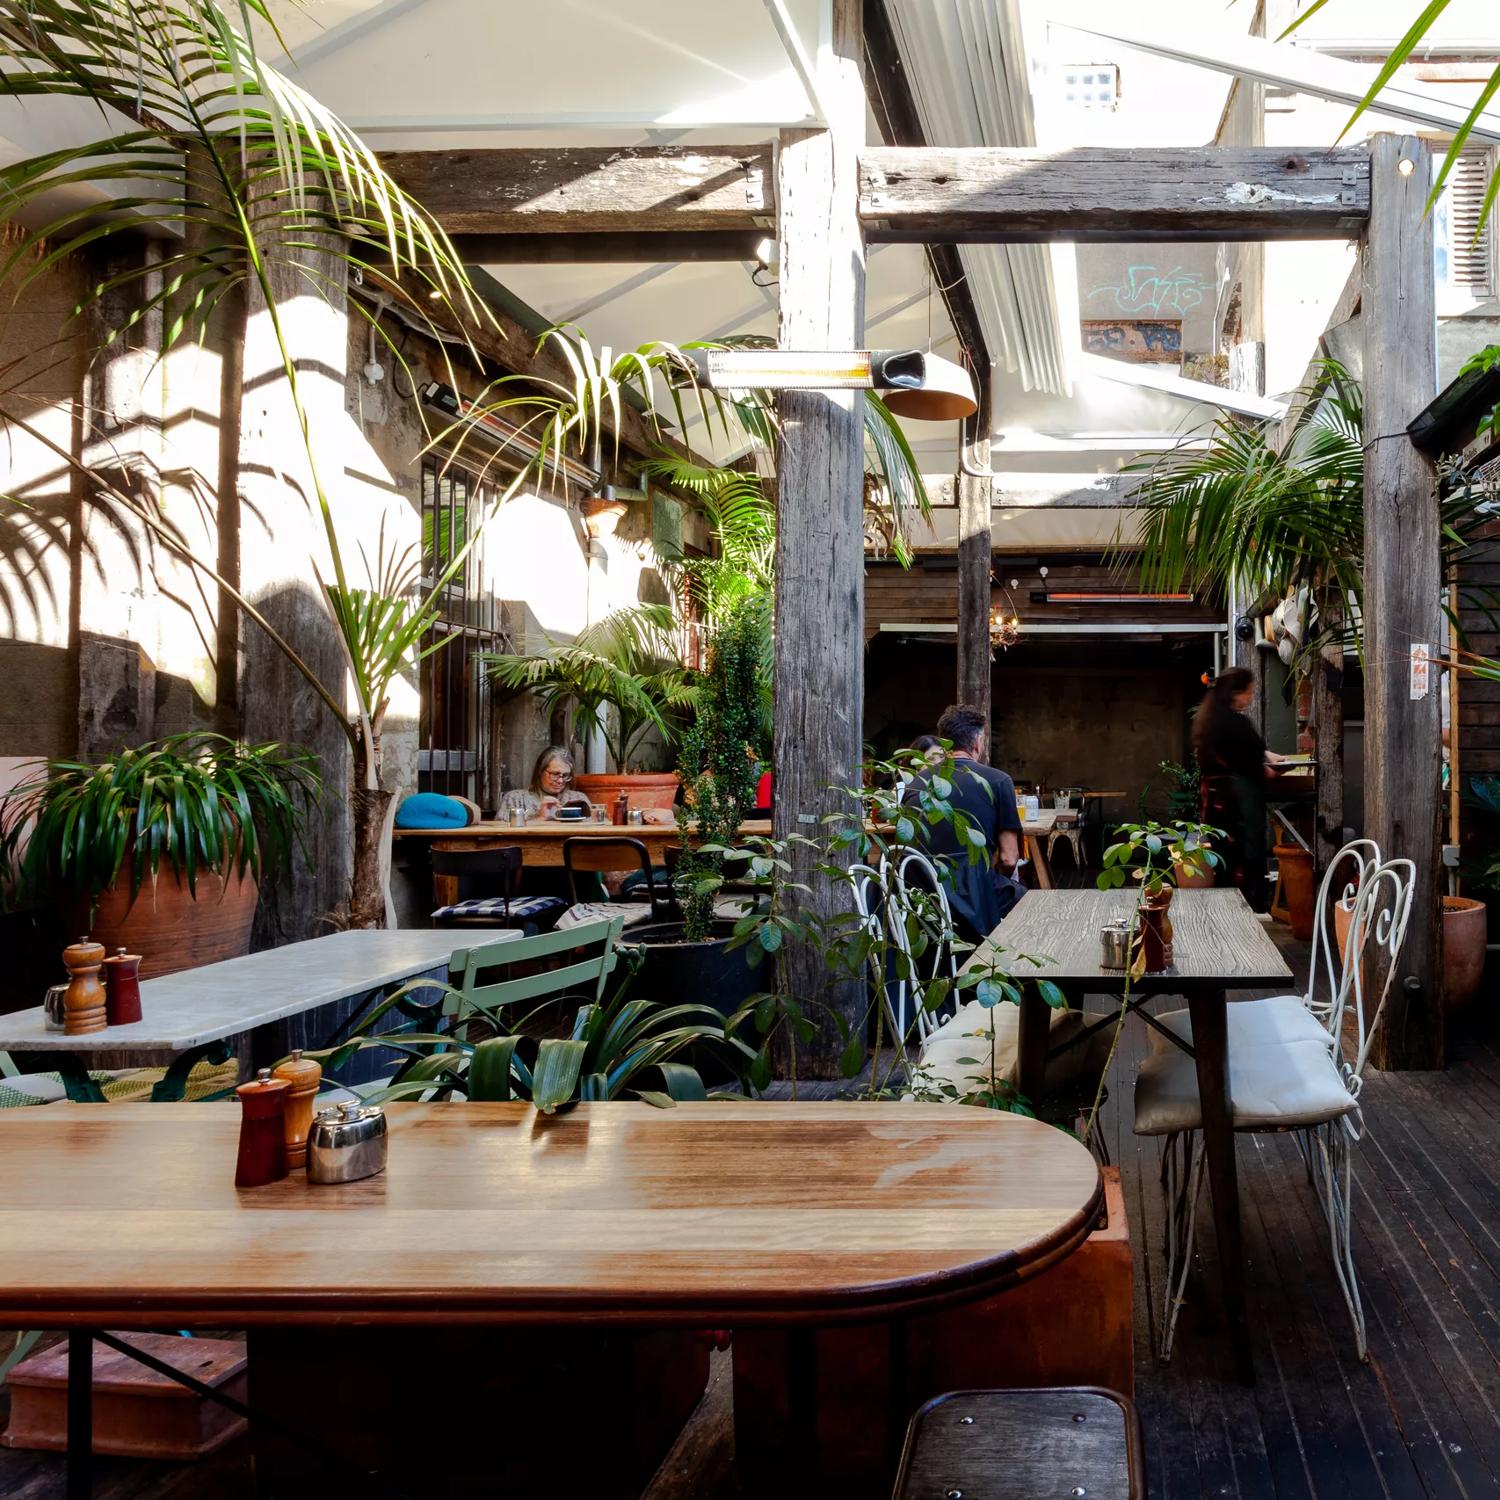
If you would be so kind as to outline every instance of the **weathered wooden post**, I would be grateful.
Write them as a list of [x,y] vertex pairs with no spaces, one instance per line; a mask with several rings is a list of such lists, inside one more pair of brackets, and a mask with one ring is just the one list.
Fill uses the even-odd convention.
[[991,528],[993,480],[988,475],[990,456],[991,403],[989,371],[976,372],[979,391],[979,411],[965,425],[962,450],[964,457],[956,480],[959,514],[957,630],[957,701],[975,705],[988,721],[991,709],[993,659],[989,631],[991,600],[992,532]]
[[1416,866],[1416,887],[1411,921],[1373,1058],[1380,1067],[1423,1069],[1444,1066],[1440,865],[1440,698],[1438,670],[1421,656],[1441,656],[1444,640],[1439,512],[1435,466],[1407,438],[1406,425],[1436,391],[1436,336],[1432,221],[1424,212],[1432,178],[1428,145],[1418,137],[1380,134],[1371,143],[1371,212],[1363,256],[1365,593],[1363,615],[1365,670],[1365,833],[1378,842],[1385,857],[1410,858]]
[[[248,284],[238,456],[241,590],[326,684],[344,682],[345,660],[323,598],[318,568],[328,577],[327,548],[300,421],[265,297],[254,280]],[[313,866],[295,859],[286,878],[262,888],[256,921],[256,942],[265,945],[312,936],[322,929],[321,917],[347,903],[351,876],[351,757],[347,739],[327,708],[282,651],[258,625],[248,619],[241,621],[239,681],[242,731],[248,740],[281,740],[305,746],[318,756],[326,793],[305,830]],[[345,292],[347,265],[331,251],[313,247],[307,231],[298,250],[280,246],[266,267],[284,338],[295,368],[325,487],[343,482],[344,455],[340,449],[349,335]]]
[[[852,806],[841,789],[859,784],[863,711],[863,394],[790,391],[780,397],[777,484],[774,827],[777,838],[820,836],[825,815]],[[827,128],[783,131],[778,158],[780,346],[787,349],[846,350],[862,347],[866,252],[858,211],[858,152],[865,136],[860,0],[834,0],[831,43],[817,77]],[[863,986],[850,983],[825,996],[825,968],[815,948],[794,943],[783,952],[781,978],[790,995],[828,998],[853,1025],[864,1012]],[[813,887],[796,900],[827,916],[848,905],[849,890],[813,873],[818,860],[808,847],[791,846],[792,880]],[[836,1077],[842,1044],[832,1027],[821,1023],[816,1040],[798,1051],[797,1070],[807,1076]]]

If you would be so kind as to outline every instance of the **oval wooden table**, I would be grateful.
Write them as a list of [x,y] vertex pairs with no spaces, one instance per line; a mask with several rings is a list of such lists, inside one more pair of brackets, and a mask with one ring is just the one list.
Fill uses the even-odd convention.
[[[0,1113],[0,1326],[75,1329],[76,1370],[86,1372],[91,1330],[306,1325],[491,1326],[702,1329],[755,1325],[807,1329],[850,1320],[881,1320],[995,1292],[1043,1270],[1081,1245],[1099,1214],[1103,1186],[1094,1160],[1072,1137],[1027,1118],[950,1105],[750,1102],[685,1104],[667,1110],[636,1103],[586,1104],[549,1118],[514,1104],[391,1105],[388,1171],[347,1187],[310,1186],[300,1175],[254,1191],[232,1185],[239,1112],[231,1105],[158,1105],[148,1109],[60,1106]],[[70,1401],[73,1435],[87,1428],[87,1405]],[[427,1332],[426,1345],[438,1351],[447,1335]],[[70,1457],[82,1476],[85,1456],[70,1443]]]

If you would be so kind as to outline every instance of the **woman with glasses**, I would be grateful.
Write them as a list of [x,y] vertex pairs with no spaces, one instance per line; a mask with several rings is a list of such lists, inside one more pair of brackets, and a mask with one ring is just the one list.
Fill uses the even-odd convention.
[[512,808],[524,809],[528,821],[549,816],[559,806],[578,805],[587,810],[590,805],[588,796],[572,787],[574,764],[571,754],[563,746],[551,745],[542,752],[535,763],[529,788],[514,788],[504,794],[499,805],[499,814],[502,820],[508,817]]

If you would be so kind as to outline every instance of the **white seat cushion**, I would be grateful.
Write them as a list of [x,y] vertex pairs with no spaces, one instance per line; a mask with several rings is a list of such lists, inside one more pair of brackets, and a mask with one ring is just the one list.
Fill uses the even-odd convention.
[[[1238,1025],[1231,1034],[1230,1079],[1232,1124],[1238,1130],[1282,1128],[1323,1123],[1350,1113],[1356,1106],[1325,1039],[1287,1039],[1269,1022]],[[1195,1060],[1161,1038],[1153,1036],[1153,1048],[1136,1079],[1136,1134],[1158,1135],[1202,1128]],[[1247,1007],[1231,1005],[1230,1012]]]
[[[971,1000],[928,1036],[922,1046],[919,1061],[930,1082],[952,1084],[962,1095],[975,1091],[979,1077],[988,1080],[990,1053],[989,1031],[992,1017],[995,1034],[995,1073],[997,1080],[1014,1085],[1018,1077],[1019,1006],[1004,1001],[989,1009]],[[1089,1039],[1048,1060],[1043,1082],[1046,1093],[1102,1070],[1110,1049],[1113,1027],[1101,1026]],[[1051,1011],[1048,1047],[1057,1048],[1105,1017],[1069,1009]]]
[[557,930],[567,930],[586,923],[618,917],[622,919],[625,928],[647,924],[653,919],[653,908],[646,902],[582,902],[573,905],[563,912],[556,924]]
[[[1308,1010],[1301,996],[1278,996],[1254,1000],[1227,1003],[1226,1029],[1231,1058],[1236,1047],[1256,1044],[1274,1036],[1284,1041],[1304,1040],[1317,1041],[1331,1048],[1334,1041],[1327,1028]],[[1153,1017],[1159,1024],[1191,1046],[1193,1038],[1190,1012],[1185,1008]],[[1170,1046],[1153,1031],[1153,1045]]]

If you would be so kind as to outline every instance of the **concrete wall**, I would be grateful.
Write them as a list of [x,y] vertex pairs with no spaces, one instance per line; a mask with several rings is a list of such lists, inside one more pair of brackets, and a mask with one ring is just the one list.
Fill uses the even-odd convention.
[[[1025,640],[1000,655],[993,672],[993,729],[990,761],[1020,781],[1075,785],[1126,793],[1107,810],[1114,819],[1135,819],[1143,790],[1149,814],[1166,815],[1169,784],[1158,767],[1162,760],[1184,762],[1188,757],[1190,711],[1202,693],[1199,674],[1211,666],[1211,649],[1205,640],[1191,643]],[[952,642],[886,637],[877,637],[867,655],[866,737],[882,755],[933,729],[939,715],[952,700],[956,673]]]

